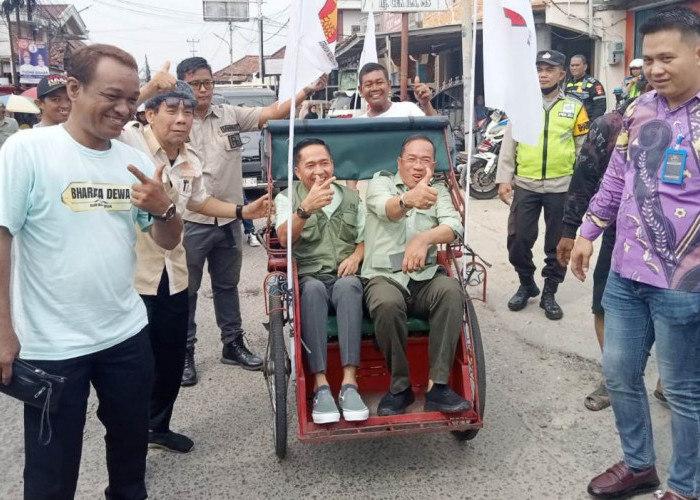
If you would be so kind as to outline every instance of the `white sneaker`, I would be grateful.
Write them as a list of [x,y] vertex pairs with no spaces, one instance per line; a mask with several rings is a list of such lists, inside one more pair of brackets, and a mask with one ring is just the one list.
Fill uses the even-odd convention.
[[257,238],[254,234],[251,233],[247,235],[247,241],[250,247],[260,247],[261,245]]

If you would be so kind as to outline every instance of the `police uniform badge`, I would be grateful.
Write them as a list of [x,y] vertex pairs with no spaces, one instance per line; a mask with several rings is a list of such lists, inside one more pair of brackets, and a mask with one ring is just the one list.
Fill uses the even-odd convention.
[[570,102],[567,102],[563,104],[562,111],[558,113],[558,116],[564,118],[572,118],[572,120],[575,116],[575,104]]

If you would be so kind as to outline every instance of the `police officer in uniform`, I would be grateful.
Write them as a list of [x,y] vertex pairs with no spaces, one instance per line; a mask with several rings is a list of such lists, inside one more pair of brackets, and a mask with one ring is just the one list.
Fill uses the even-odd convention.
[[540,214],[543,208],[546,226],[545,241],[545,266],[542,271],[545,282],[540,304],[548,319],[557,320],[563,318],[563,311],[554,299],[559,284],[564,280],[566,268],[558,264],[556,257],[556,247],[561,236],[563,211],[576,157],[588,131],[588,114],[580,101],[564,94],[561,84],[566,75],[564,67],[566,59],[562,53],[551,50],[538,52],[536,64],[543,99],[544,127],[537,146],[515,143],[510,126],[506,129],[498,164],[497,179],[500,200],[511,206],[509,219],[507,244],[510,262],[518,274],[521,286],[508,303],[509,310],[518,311],[526,307],[529,298],[537,296],[541,293],[534,280],[535,267],[532,251],[537,236]]
[[604,88],[600,82],[586,73],[588,67],[586,57],[582,55],[576,55],[571,58],[569,68],[572,76],[566,85],[566,93],[575,97],[581,101],[585,107],[591,121],[601,116],[606,113],[607,102]]

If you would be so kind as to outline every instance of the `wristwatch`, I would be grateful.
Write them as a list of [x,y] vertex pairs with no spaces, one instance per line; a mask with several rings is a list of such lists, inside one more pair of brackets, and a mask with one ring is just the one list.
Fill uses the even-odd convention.
[[305,220],[310,218],[312,214],[306,211],[301,207],[298,207],[296,211],[296,213],[300,218]]
[[410,208],[406,205],[405,200],[405,194],[407,193],[402,193],[399,199],[399,204],[401,209],[405,210],[409,210]]
[[171,203],[166,210],[162,215],[156,215],[152,214],[153,218],[158,221],[168,222],[173,219],[176,214],[176,207],[174,203]]

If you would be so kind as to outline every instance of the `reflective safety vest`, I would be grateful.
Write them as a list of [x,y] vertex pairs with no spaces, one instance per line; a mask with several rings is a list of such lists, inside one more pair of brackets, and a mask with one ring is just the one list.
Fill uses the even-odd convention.
[[544,117],[544,129],[540,136],[538,145],[534,146],[518,143],[516,159],[516,175],[526,178],[540,180],[557,178],[572,175],[576,154],[576,148],[574,137],[585,135],[588,131],[589,122],[587,113],[580,101],[565,97],[560,97],[556,103],[548,110],[543,109]]

